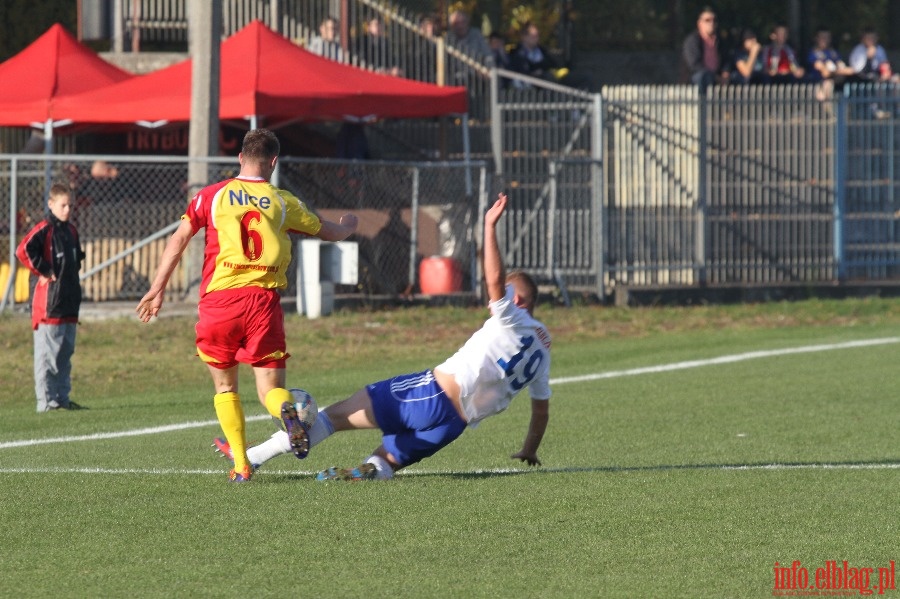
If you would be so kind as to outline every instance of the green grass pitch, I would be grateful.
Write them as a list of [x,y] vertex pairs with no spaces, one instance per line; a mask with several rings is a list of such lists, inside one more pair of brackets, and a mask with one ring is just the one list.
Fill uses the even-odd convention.
[[[389,483],[318,483],[312,477],[319,468],[356,464],[379,442],[376,432],[342,433],[315,448],[304,462],[287,455],[271,462],[247,485],[227,484],[228,463],[213,453],[210,440],[217,434],[209,376],[193,352],[193,319],[172,316],[146,325],[129,318],[83,322],[79,328],[72,397],[91,409],[72,413],[34,414],[29,319],[22,313],[0,318],[0,596],[43,597],[60,593],[74,597],[759,597],[790,593],[798,574],[807,573],[809,590],[836,590],[835,568],[856,572],[844,594],[856,594],[864,578],[875,595],[900,596],[890,585],[891,563],[900,557],[900,388],[900,305],[892,299],[870,299],[680,308],[538,307],[553,336],[551,424],[539,453],[544,465],[534,469],[508,459],[521,445],[529,417],[527,397]],[[315,321],[288,315],[288,384],[310,390],[322,406],[337,401],[370,381],[433,366],[450,354],[485,317],[483,309],[409,308],[382,312],[343,312]],[[241,381],[250,441],[262,441],[273,431],[246,372]]]

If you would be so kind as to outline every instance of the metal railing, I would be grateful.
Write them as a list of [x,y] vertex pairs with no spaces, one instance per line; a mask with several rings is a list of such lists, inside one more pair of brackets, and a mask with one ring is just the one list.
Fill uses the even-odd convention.
[[[428,163],[282,159],[279,182],[299,193],[326,216],[353,209],[364,223],[360,287],[343,291],[365,295],[415,294],[418,258],[434,254],[454,257],[467,272],[465,292],[478,292],[477,249],[480,214],[487,200],[502,188],[514,199],[499,236],[508,267],[528,269],[545,282],[607,296],[618,287],[831,284],[853,281],[890,281],[900,272],[900,191],[896,177],[900,162],[900,89],[890,86],[848,86],[841,95],[822,101],[812,86],[713,87],[702,96],[691,86],[605,88],[603,94],[568,97],[505,95],[494,106],[500,172],[492,176],[486,163]],[[88,248],[86,295],[96,300],[135,298],[146,288],[165,240],[149,238],[178,218],[186,201],[187,158],[181,157],[64,156],[0,155],[0,213],[9,215],[0,227],[8,270],[14,270],[13,250],[18,237],[42,215],[48,179],[69,181],[75,191],[75,221]],[[209,159],[211,181],[237,173],[235,159]],[[107,179],[89,176],[96,161],[114,162],[118,176]],[[173,293],[187,293],[192,280],[185,274],[174,283]]]
[[[358,215],[361,227],[353,239],[359,243],[359,284],[339,290],[366,298],[374,296],[398,296],[418,293],[420,260],[435,255],[454,259],[464,277],[458,293],[479,295],[481,275],[477,258],[479,239],[472,235],[485,205],[490,183],[485,163],[418,163],[300,159],[282,158],[273,182],[294,192],[324,218],[337,219],[348,210]],[[68,183],[73,191],[74,207],[72,218],[87,254],[81,276],[86,301],[136,300],[147,291],[168,238],[189,200],[187,189],[188,158],[180,157],[73,156],[0,156],[0,260],[7,279],[0,282],[1,307],[23,300],[13,292],[16,268],[15,247],[29,229],[44,217],[47,181]],[[171,298],[185,298],[194,292],[200,272],[187,253],[169,283],[168,291]],[[211,182],[237,175],[239,168],[235,158],[204,159]],[[292,271],[286,294],[296,294],[296,281]]]
[[[328,17],[339,18],[337,42],[341,50],[327,56],[333,60],[373,71],[396,73],[405,78],[442,85],[464,86],[468,89],[474,156],[480,159],[490,159],[489,136],[490,82],[488,57],[470,56],[464,51],[449,44],[440,30],[428,34],[422,26],[423,15],[380,0],[223,0],[222,38],[229,37],[253,20],[258,19],[302,47],[312,49],[321,23]],[[185,0],[114,0],[112,18],[115,23],[112,47],[120,52],[127,48],[140,49],[142,41],[180,44],[187,52],[188,18]],[[392,153],[394,146],[418,150],[420,159],[463,160],[463,150],[456,141],[447,137],[448,119],[437,119],[430,123],[398,121],[380,123],[370,126],[372,143],[385,154]],[[366,33],[366,24],[374,18],[381,19],[384,35],[375,39]]]
[[688,86],[605,87],[604,91],[606,253],[609,285],[750,285],[803,284],[860,280],[886,280],[896,276],[900,267],[898,184],[895,177],[900,161],[900,87],[849,85],[836,98],[818,99],[815,85],[786,86],[733,86],[710,88],[705,96]]
[[[444,68],[448,60],[465,60],[465,54],[453,48],[447,49],[437,23],[434,30],[426,31],[422,23],[424,15],[380,0],[351,0],[344,2],[333,0],[224,0],[222,9],[222,38],[228,38],[253,20],[258,20],[302,46],[309,47],[313,39],[319,35],[320,24],[327,18],[336,18],[338,22],[336,42],[342,47],[338,55],[329,57],[338,61],[375,70],[387,70],[395,66],[405,78],[458,86],[465,78],[456,67]],[[186,0],[113,0],[113,48],[120,52],[127,47],[140,52],[141,42],[166,42],[187,49],[189,17]],[[371,40],[365,25],[374,18],[380,19],[383,27],[380,37]],[[476,63],[485,64],[485,57],[474,57]],[[438,71],[445,71],[450,74],[446,78]]]

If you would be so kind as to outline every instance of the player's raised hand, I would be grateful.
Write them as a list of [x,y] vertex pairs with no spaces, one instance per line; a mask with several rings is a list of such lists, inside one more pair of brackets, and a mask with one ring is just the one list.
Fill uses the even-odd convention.
[[491,226],[495,225],[504,212],[508,199],[506,195],[502,192],[498,194],[498,198],[485,215],[485,224]]

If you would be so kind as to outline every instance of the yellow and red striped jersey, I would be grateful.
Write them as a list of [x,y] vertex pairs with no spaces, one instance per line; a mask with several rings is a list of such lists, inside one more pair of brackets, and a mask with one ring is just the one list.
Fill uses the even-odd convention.
[[253,286],[265,288],[285,288],[287,284],[287,269],[291,259],[291,241],[288,232],[316,235],[321,228],[321,221],[299,198],[261,178],[239,176],[206,187],[194,196],[182,218],[190,221],[195,234],[202,228],[206,227],[206,241],[200,293],[201,297],[212,291]]

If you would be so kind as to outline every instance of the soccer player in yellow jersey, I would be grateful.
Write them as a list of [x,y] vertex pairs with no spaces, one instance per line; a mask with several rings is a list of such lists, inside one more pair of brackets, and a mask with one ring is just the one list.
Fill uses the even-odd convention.
[[274,187],[269,180],[275,168],[280,150],[279,140],[270,130],[256,129],[245,134],[239,158],[241,168],[238,176],[206,187],[192,198],[178,228],[169,240],[150,289],[135,308],[139,318],[145,323],[158,314],[163,304],[166,286],[191,239],[201,228],[206,228],[196,339],[198,355],[208,366],[215,389],[214,403],[217,416],[234,456],[234,469],[229,473],[232,482],[250,481],[253,470],[246,456],[245,420],[238,392],[238,363],[252,365],[259,399],[271,415],[283,421],[297,458],[305,458],[309,448],[308,432],[295,411],[291,394],[285,387],[286,344],[283,317],[278,290],[287,286],[286,271],[291,258],[291,242],[288,232],[306,233],[326,241],[342,241],[357,230],[356,215],[344,214],[337,223],[320,219],[290,192]]

